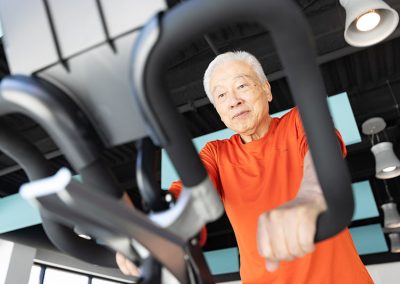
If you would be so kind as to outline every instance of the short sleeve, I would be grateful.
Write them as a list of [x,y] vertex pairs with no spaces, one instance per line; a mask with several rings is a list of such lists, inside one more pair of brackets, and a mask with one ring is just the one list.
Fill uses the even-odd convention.
[[[307,138],[305,132],[301,118],[298,110],[296,106],[292,111],[294,113],[292,113],[295,125],[299,152],[302,158],[304,159],[305,155],[309,149]],[[337,129],[335,129],[336,134],[337,138],[342,154],[344,158],[347,154],[347,150],[344,142],[341,135]]]
[[[210,178],[218,192],[222,198],[222,187],[220,181],[218,168],[217,163],[217,147],[216,142],[208,142],[202,149],[199,154],[201,160]],[[183,188],[183,184],[181,180],[175,181],[170,185],[169,191],[177,198],[178,198]]]
[[208,142],[203,148],[200,152],[200,157],[203,163],[210,178],[222,199],[223,193],[223,191],[219,175],[218,162],[218,141],[214,141],[212,142]]

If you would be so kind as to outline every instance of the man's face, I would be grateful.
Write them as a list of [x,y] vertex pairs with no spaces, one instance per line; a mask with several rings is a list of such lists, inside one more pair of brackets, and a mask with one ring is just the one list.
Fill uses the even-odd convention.
[[269,82],[262,84],[258,78],[255,72],[247,63],[240,61],[230,61],[216,67],[211,75],[210,82],[210,90],[214,101],[214,105],[223,122],[227,127],[236,132],[243,135],[253,135],[261,125],[265,122],[269,115],[269,103],[272,99]]

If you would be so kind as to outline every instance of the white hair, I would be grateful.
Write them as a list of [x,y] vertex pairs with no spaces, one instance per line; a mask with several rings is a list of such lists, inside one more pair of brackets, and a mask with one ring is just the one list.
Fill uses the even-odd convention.
[[260,63],[256,58],[256,57],[249,53],[244,51],[234,51],[232,52],[228,52],[218,55],[208,66],[205,72],[203,80],[204,89],[208,97],[212,104],[214,104],[213,98],[210,89],[210,80],[213,73],[216,67],[227,62],[234,61],[241,61],[248,64],[255,72],[258,78],[262,84],[268,82],[267,78]]

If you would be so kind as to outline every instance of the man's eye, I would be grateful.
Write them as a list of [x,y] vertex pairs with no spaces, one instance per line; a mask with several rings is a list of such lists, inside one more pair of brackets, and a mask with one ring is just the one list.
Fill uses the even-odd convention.
[[236,88],[241,89],[245,89],[249,86],[246,82],[245,84],[241,84]]
[[218,98],[223,98],[225,95],[225,93],[222,93],[218,95]]

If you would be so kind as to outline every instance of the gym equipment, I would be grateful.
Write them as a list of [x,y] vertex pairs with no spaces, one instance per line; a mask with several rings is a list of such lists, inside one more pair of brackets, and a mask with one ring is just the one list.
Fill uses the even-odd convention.
[[[163,79],[166,62],[171,50],[175,50],[182,44],[216,27],[235,19],[248,20],[258,19],[271,33],[288,77],[289,85],[294,92],[307,135],[317,172],[329,209],[319,217],[316,242],[333,236],[347,226],[351,219],[353,211],[353,200],[349,173],[341,156],[325,99],[323,82],[314,59],[315,55],[310,34],[305,20],[298,7],[291,0],[249,1],[232,0],[208,1],[193,0],[182,3],[166,13],[155,15],[142,30],[136,42],[130,63],[132,87],[134,99],[120,94],[126,94],[126,89],[118,92],[119,98],[109,105],[118,113],[117,118],[111,117],[104,101],[112,101],[104,94],[97,99],[84,86],[105,83],[98,81],[85,80],[86,76],[102,78],[109,83],[107,88],[125,86],[125,81],[118,81],[113,73],[108,79],[105,75],[125,65],[120,60],[132,45],[134,37],[129,32],[125,36],[112,38],[105,31],[104,43],[70,57],[62,55],[63,48],[57,50],[56,62],[34,70],[34,75],[43,79],[9,80],[11,87],[7,87],[7,79],[2,83],[1,92],[30,94],[49,89],[49,98],[62,91],[88,116],[88,121],[99,126],[98,135],[105,146],[111,146],[149,136],[155,144],[166,149],[186,188],[173,208],[146,215],[132,208],[124,207],[116,200],[97,192],[98,185],[92,180],[83,184],[71,179],[71,172],[62,169],[56,176],[27,184],[21,188],[21,192],[26,198],[35,200],[58,221],[69,226],[76,225],[103,244],[124,254],[138,264],[144,264],[143,283],[159,283],[166,278],[160,270],[160,264],[170,272],[168,281],[174,278],[181,283],[214,283],[194,237],[205,223],[215,220],[222,214],[222,207],[175,108],[165,91]],[[69,140],[62,151],[70,159],[80,165],[88,165],[79,160],[73,150],[82,146]],[[140,126],[143,118],[145,127],[137,129],[130,122],[118,125],[117,120],[130,111],[136,114]],[[61,149],[64,142],[57,140],[59,128],[69,125],[47,125],[46,117],[39,117],[40,123],[51,134],[54,130],[54,139]],[[114,68],[100,68],[87,63],[99,63],[98,56],[111,62]],[[61,44],[52,28],[54,42]],[[19,83],[24,86],[25,91],[18,91]],[[124,120],[134,121],[131,113]],[[146,182],[142,184],[151,190],[152,185]],[[113,126],[129,130],[123,133]],[[119,75],[128,73],[128,67]],[[104,19],[100,23],[107,25]],[[156,210],[165,208],[165,204]]]
[[[94,130],[87,121],[83,112],[60,90],[41,79],[24,76],[10,76],[2,80],[0,87],[0,114],[17,113],[23,114],[31,118],[44,128],[54,140],[75,170],[79,173],[85,183],[92,184],[101,192],[115,198],[121,197],[122,193],[114,182],[113,178],[100,159],[100,149],[101,145]],[[46,210],[41,210],[41,216],[44,230],[51,241],[57,248],[76,257],[94,264],[111,267],[116,267],[114,255],[110,250],[97,244],[92,240],[86,240],[79,237],[74,231],[73,227],[67,227],[55,221]],[[40,152],[21,137],[17,141],[8,143],[3,139],[0,147],[9,149],[8,154],[12,157],[24,168],[31,180],[35,180],[46,177],[51,173],[46,159],[41,156]],[[9,137],[16,137],[17,133]],[[17,144],[21,148],[16,148]]]
[[[353,201],[350,176],[338,146],[326,99],[323,81],[315,61],[315,53],[307,23],[296,4],[290,1],[223,1],[188,1],[165,14],[154,17],[145,27],[136,43],[131,68],[136,100],[151,131],[150,135],[153,141],[166,149],[183,183],[189,187],[205,179],[206,174],[188,136],[176,110],[167,94],[164,77],[166,64],[170,51],[175,50],[185,43],[217,27],[228,23],[234,19],[249,20],[257,20],[270,31],[287,75],[290,88],[293,92],[295,101],[299,109],[318,176],[329,209],[319,216],[316,237],[316,241],[321,241],[334,235],[346,227],[350,221],[353,213]],[[206,14],[208,21],[203,21]]]

